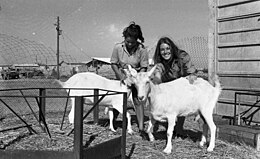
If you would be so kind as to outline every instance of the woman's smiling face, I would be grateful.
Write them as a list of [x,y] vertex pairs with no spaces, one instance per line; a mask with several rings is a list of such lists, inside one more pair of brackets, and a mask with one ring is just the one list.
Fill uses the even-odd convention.
[[169,60],[170,59],[172,55],[171,52],[171,47],[167,44],[166,43],[162,43],[160,46],[160,53],[164,60]]

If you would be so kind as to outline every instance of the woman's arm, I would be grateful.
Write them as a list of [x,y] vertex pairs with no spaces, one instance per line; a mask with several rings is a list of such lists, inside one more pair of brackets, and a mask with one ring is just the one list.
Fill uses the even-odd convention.
[[183,69],[184,73],[183,71],[183,76],[185,76],[189,75],[194,74],[196,73],[196,69],[191,60],[190,55],[186,52],[182,50],[179,55],[179,57],[181,61],[180,61],[182,64]]
[[117,65],[118,64],[111,64],[111,67],[112,69],[115,73],[117,79],[120,80],[124,80],[125,79],[125,75],[122,73]]

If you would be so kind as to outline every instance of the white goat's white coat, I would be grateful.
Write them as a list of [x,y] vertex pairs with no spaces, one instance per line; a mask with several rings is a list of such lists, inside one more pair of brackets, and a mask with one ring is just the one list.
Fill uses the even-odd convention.
[[[129,97],[130,93],[130,91],[124,83],[123,85],[120,81],[116,80],[111,80],[91,72],[81,72],[83,73],[78,73],[69,78],[66,82],[63,82],[59,81],[63,88],[80,88],[83,90],[77,89],[70,89],[70,91],[69,95],[71,96],[75,96],[94,95],[94,88],[99,89],[115,91],[122,92],[127,92]],[[113,113],[112,108],[116,109],[119,113],[123,114],[123,97],[122,93],[117,95],[109,95],[105,96],[99,104],[100,105],[108,106],[109,108],[109,118],[110,124],[109,126],[110,130],[115,132],[115,130],[113,126]],[[71,98],[71,110],[69,114],[69,119],[70,123],[74,123],[75,100],[75,98]],[[131,127],[131,116],[128,112],[126,113],[127,117],[127,125],[128,133],[132,133],[133,131]],[[92,104],[93,106],[94,101],[94,97],[85,97],[83,101],[87,104]],[[108,91],[99,91],[99,94],[104,94]],[[85,90],[83,89],[81,88],[85,88]],[[69,89],[67,89],[68,93]],[[98,97],[101,98],[101,96]]]
[[213,151],[215,144],[215,139],[216,127],[213,121],[213,110],[215,106],[221,91],[220,84],[217,77],[215,79],[215,88],[207,81],[201,78],[196,79],[192,85],[187,78],[180,78],[170,82],[158,84],[154,84],[151,80],[152,74],[156,67],[155,65],[149,72],[141,72],[136,75],[134,74],[132,75],[133,81],[137,89],[138,93],[138,98],[145,101],[148,98],[150,105],[150,118],[149,125],[147,131],[150,141],[153,141],[154,139],[152,132],[155,121],[168,122],[167,137],[167,144],[164,152],[168,154],[171,153],[172,147],[171,141],[174,128],[177,116],[181,116],[196,115],[200,114],[205,120],[203,127],[203,134],[201,139],[200,146],[203,146],[206,142],[207,133],[209,126],[211,136],[209,146],[206,151]]

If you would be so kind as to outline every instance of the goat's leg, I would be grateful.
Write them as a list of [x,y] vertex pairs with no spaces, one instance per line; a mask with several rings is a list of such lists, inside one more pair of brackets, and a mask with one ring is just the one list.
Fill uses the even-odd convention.
[[[205,124],[203,126],[203,133],[205,136],[203,137],[206,137],[208,130],[209,127],[210,131],[210,142],[208,147],[207,150],[209,152],[213,151],[213,150],[215,146],[215,141],[216,129],[216,125],[214,124],[213,117],[212,115],[213,111],[208,111],[204,113],[203,112],[203,116],[206,122]],[[207,125],[205,125],[206,124],[207,122]]]
[[75,105],[75,98],[72,98],[70,99],[71,103],[71,110],[68,116],[69,117],[69,121],[72,125],[74,123],[74,119]]
[[216,125],[214,124],[212,114],[209,119],[208,121],[207,119],[208,126],[210,130],[210,140],[209,147],[207,149],[208,152],[214,151],[213,150],[215,146],[215,142],[216,130]]
[[116,132],[116,130],[114,128],[113,123],[114,115],[112,107],[111,109],[110,107],[108,111],[109,115],[109,128],[112,132]]
[[205,122],[204,120],[203,126],[203,130],[201,140],[199,144],[201,148],[205,145],[207,141],[208,131],[208,126]]
[[167,143],[165,149],[162,151],[168,154],[170,154],[172,149],[172,141],[171,143],[174,128],[176,119],[176,117],[172,117],[174,118],[168,118],[168,122],[167,137]]
[[131,125],[131,116],[129,112],[126,112],[127,120],[127,129],[129,134],[132,134],[133,132]]
[[150,120],[148,122],[148,127],[146,132],[148,133],[149,139],[150,141],[154,141],[154,137],[152,133],[153,133],[153,127],[156,121],[152,118],[150,118]]

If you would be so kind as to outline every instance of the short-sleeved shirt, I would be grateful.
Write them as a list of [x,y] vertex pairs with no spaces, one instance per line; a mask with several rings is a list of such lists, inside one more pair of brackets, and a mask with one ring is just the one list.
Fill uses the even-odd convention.
[[162,82],[166,82],[174,80],[178,78],[187,76],[188,75],[193,74],[196,72],[196,68],[195,67],[192,63],[190,57],[188,53],[182,50],[180,50],[178,55],[178,59],[175,59],[172,64],[167,70],[162,63],[159,63],[158,62],[156,71],[160,73],[161,75],[161,80]]
[[147,51],[142,44],[139,44],[137,49],[136,50],[133,54],[130,54],[127,50],[124,42],[123,42],[115,45],[114,47],[110,61],[113,64],[117,64],[119,68],[126,69],[128,64],[129,64],[138,71],[142,68],[147,68],[149,63],[148,62],[148,53]]

